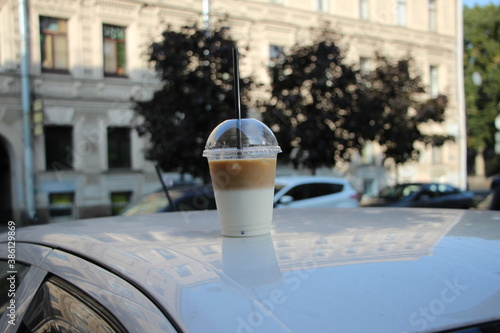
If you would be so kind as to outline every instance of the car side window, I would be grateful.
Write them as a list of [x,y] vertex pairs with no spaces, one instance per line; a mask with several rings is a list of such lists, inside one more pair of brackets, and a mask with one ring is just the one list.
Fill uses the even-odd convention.
[[440,184],[435,184],[437,185],[432,185],[431,188],[436,196],[443,196],[458,193],[453,190],[456,190],[452,187],[448,185]]
[[343,188],[343,185],[339,184],[323,183],[319,183],[315,184],[312,184],[311,198],[312,197],[316,197],[334,194],[335,193],[341,192]]
[[446,195],[457,194],[461,192],[456,188],[452,186],[446,185],[445,185],[442,190],[443,191],[443,195]]
[[[401,197],[406,197],[411,195],[416,192],[418,192],[421,188],[421,186],[412,184],[404,187],[401,192]],[[428,194],[431,192],[427,193]]]
[[292,197],[294,201],[303,200],[323,196],[341,192],[344,186],[340,184],[322,183],[313,183],[307,184],[299,185],[289,190],[285,195]]
[[11,266],[7,260],[0,260],[0,317],[4,314],[10,302],[12,293],[17,290],[23,279],[29,269],[29,266],[16,261],[15,266]]
[[299,185],[289,190],[285,193],[285,196],[289,196],[293,198],[294,201],[303,200],[308,198],[309,189],[309,185],[307,184],[303,184],[305,185]]
[[425,201],[433,198],[436,196],[436,192],[431,190],[432,189],[424,189],[426,190],[422,190],[415,198],[417,200]]
[[22,321],[19,332],[24,333],[42,333],[49,332],[53,333],[74,332],[127,332],[125,328],[103,307],[81,291],[67,282],[57,277],[53,276],[45,281],[40,287],[34,297]]

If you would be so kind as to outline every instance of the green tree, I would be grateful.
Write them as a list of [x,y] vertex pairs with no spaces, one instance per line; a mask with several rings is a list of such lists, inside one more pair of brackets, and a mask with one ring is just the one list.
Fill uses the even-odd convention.
[[358,74],[352,67],[344,63],[344,54],[336,43],[336,36],[328,31],[323,31],[317,42],[311,45],[301,46],[297,45],[270,69],[272,84],[270,101],[264,105],[263,119],[266,124],[270,125],[275,133],[284,153],[282,159],[292,162],[295,167],[304,167],[310,169],[314,175],[317,168],[324,166],[330,167],[335,165],[337,161],[346,159],[351,151],[359,147],[359,143],[349,130],[346,122],[351,110],[357,108],[359,99]]
[[296,46],[270,69],[272,81],[271,100],[264,107],[263,118],[275,132],[285,156],[297,167],[309,168],[314,175],[316,169],[322,166],[331,167],[339,161],[349,160],[352,153],[361,149],[367,141],[376,141],[384,147],[385,159],[391,159],[398,165],[418,158],[419,152],[414,144],[418,141],[434,145],[441,145],[452,137],[444,135],[428,135],[420,131],[420,125],[429,121],[442,122],[447,104],[446,96],[423,100],[424,87],[419,76],[412,74],[411,65],[413,60],[408,58],[393,62],[383,56],[377,56],[377,69],[363,76],[359,72],[345,62],[344,53],[336,44],[336,36],[331,32],[324,30],[315,44],[303,46]]
[[[155,92],[151,100],[145,101],[134,101],[134,111],[144,120],[137,128],[139,134],[148,138],[150,143],[145,153],[147,159],[156,162],[165,171],[177,171],[183,174],[188,173],[207,181],[209,177],[206,159],[201,156],[206,140],[213,129],[222,121],[235,117],[235,101],[233,87],[233,62],[232,53],[236,43],[230,37],[228,28],[219,27],[207,34],[207,31],[194,27],[185,27],[180,31],[174,31],[169,28],[162,35],[162,41],[150,44],[149,57],[163,85],[161,89]],[[246,116],[249,89],[252,82],[251,78],[244,78],[240,83],[242,103],[242,116]]]
[[[484,7],[464,8],[464,67],[468,133],[468,145],[469,149],[481,155],[485,152],[492,152],[494,145],[494,134],[496,130],[494,126],[494,120],[500,112],[500,6],[492,4]],[[496,170],[493,165],[490,171],[499,173],[500,169],[497,162]]]
[[409,57],[395,61],[392,61],[386,57],[377,55],[376,60],[376,69],[363,77],[364,85],[366,89],[365,99],[366,107],[361,117],[369,119],[373,124],[372,131],[367,134],[363,130],[358,133],[366,140],[372,140],[377,142],[384,148],[384,158],[393,160],[397,166],[411,160],[418,160],[420,152],[415,146],[416,141],[435,146],[439,146],[454,138],[447,135],[439,135],[427,134],[421,131],[421,125],[430,122],[442,123],[445,119],[444,115],[447,104],[447,97],[443,95],[428,99],[424,99],[425,88],[420,77],[412,73],[413,58]]

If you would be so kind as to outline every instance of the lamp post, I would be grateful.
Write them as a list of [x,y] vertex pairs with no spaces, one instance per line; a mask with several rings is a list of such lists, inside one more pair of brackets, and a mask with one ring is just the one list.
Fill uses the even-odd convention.
[[22,119],[23,133],[23,138],[24,184],[25,213],[27,218],[31,223],[35,218],[34,182],[34,173],[31,124],[31,109],[30,68],[30,45],[28,9],[28,0],[18,0],[19,27],[20,41],[20,55],[21,59],[20,68],[21,92]]
[[495,118],[495,122],[494,123],[497,130],[497,131],[495,134],[495,152],[496,154],[500,154],[500,114]]
[[457,79],[456,80],[457,100],[458,122],[459,128],[458,133],[459,155],[459,186],[463,189],[467,189],[467,143],[466,120],[466,116],[464,82],[463,59],[463,5],[461,0],[457,0],[456,3],[456,50],[455,55]]

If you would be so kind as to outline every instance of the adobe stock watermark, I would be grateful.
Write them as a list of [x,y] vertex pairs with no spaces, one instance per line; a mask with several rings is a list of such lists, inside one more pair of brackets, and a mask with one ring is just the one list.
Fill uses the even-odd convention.
[[406,21],[406,8],[403,4],[398,1],[390,1],[387,6],[376,11],[368,22],[370,24],[365,24],[360,26],[362,33],[366,36],[370,36],[377,32],[373,28],[375,27],[379,28],[394,24],[404,25]]
[[16,310],[17,306],[16,301],[16,282],[17,278],[16,259],[16,225],[14,221],[9,221],[7,225],[8,230],[7,235],[7,253],[8,251],[7,259],[7,275],[6,277],[8,289],[7,290],[7,294],[8,302],[5,311],[8,318],[8,324],[14,326],[16,325]]
[[447,307],[458,299],[467,288],[467,286],[460,283],[456,277],[453,281],[447,279],[443,281],[444,286],[437,297],[433,299],[425,306],[421,307],[410,315],[408,319],[411,326],[416,327],[417,331],[423,331],[427,329],[430,323],[434,322],[440,315],[444,313]]
[[262,300],[258,303],[256,301],[252,301],[253,311],[249,312],[247,316],[238,316],[236,319],[237,322],[236,333],[252,333],[264,324],[266,319],[270,318],[276,310],[277,307],[286,303],[290,294],[295,292],[300,289],[304,281],[308,280],[312,273],[318,269],[318,262],[314,259],[310,259],[302,261],[297,270],[289,272],[289,275],[285,278],[283,287],[274,289],[269,293],[269,297]]

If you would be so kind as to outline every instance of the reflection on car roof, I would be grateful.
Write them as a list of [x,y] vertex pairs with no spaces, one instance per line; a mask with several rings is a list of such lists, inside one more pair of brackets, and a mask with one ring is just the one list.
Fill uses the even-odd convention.
[[[200,212],[184,212],[143,216],[83,220],[71,223],[28,228],[18,230],[18,241],[42,244],[65,249],[111,268],[148,290],[185,330],[190,332],[259,330],[268,332],[303,331],[378,332],[427,330],[436,331],[499,318],[498,307],[485,305],[500,304],[500,233],[498,213],[455,210],[365,208],[361,209],[302,209],[276,210],[272,233],[266,236],[243,238],[221,237],[216,211]],[[433,320],[428,320],[421,309],[433,314]]]

